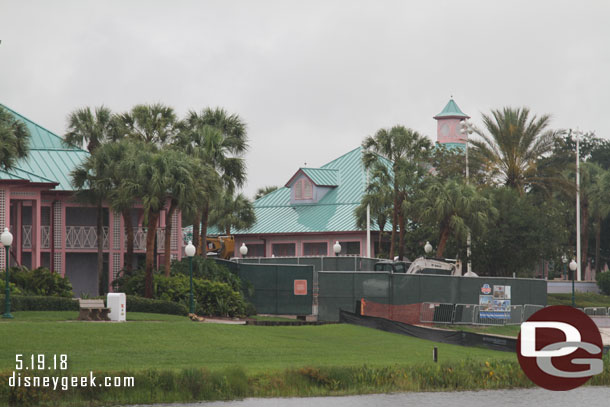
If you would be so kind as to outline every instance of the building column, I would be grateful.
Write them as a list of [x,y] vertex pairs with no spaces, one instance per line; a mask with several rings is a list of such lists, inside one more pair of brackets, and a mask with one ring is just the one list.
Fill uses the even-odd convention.
[[13,251],[19,264],[22,264],[22,247],[23,243],[22,240],[23,236],[22,229],[22,205],[23,201],[15,201],[14,208],[16,212],[15,217],[15,223],[13,232],[14,236]]
[[32,203],[32,269],[35,269],[41,266],[41,204],[40,193],[38,192],[36,198],[31,201]]
[[61,201],[55,200],[50,209],[53,213],[53,226],[52,224],[53,234],[49,239],[53,239],[53,245],[54,249],[53,258],[49,260],[53,263],[54,272],[65,276],[65,256],[63,246],[63,236],[65,221],[64,223],[65,209],[63,206]]

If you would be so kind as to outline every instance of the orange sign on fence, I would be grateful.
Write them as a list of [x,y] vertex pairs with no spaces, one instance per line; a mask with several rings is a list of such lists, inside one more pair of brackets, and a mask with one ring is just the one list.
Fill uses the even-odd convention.
[[307,280],[294,280],[294,295],[307,295]]

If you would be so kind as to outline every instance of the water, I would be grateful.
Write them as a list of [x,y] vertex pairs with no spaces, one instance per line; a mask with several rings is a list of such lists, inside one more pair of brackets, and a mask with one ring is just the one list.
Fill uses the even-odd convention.
[[338,397],[293,398],[247,399],[241,401],[215,402],[185,404],[155,405],[155,407],[169,406],[174,407],[392,407],[396,406],[435,407],[520,407],[524,406],[547,407],[574,407],[578,406],[595,407],[606,407],[610,405],[610,387],[582,387],[566,392],[553,392],[538,388],[534,389],[505,390],[468,392],[446,392],[412,393],[386,394]]

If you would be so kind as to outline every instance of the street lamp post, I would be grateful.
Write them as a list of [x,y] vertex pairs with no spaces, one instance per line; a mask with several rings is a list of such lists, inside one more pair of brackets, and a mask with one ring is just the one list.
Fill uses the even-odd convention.
[[10,232],[8,228],[5,228],[3,233],[0,236],[0,240],[6,250],[6,262],[5,275],[6,279],[5,284],[5,311],[2,318],[11,319],[13,318],[10,312],[11,305],[10,298],[10,290],[9,267],[9,256],[10,252],[9,250],[13,240],[13,236]]
[[582,133],[578,128],[574,132],[576,139],[576,227],[577,249],[577,254],[576,252],[577,260],[577,277],[578,281],[581,281],[581,239],[580,216],[580,175],[579,166],[579,140]]
[[195,254],[196,250],[195,246],[194,246],[190,240],[185,248],[185,253],[189,260],[190,287],[190,292],[189,303],[190,305],[189,310],[190,314],[194,314],[194,309],[193,286],[193,272],[192,259]]
[[[466,183],[469,184],[469,175],[468,146],[468,136],[472,134],[474,130],[473,125],[465,118],[461,123],[461,127],[460,132],[465,139],[465,164],[466,166],[465,171]],[[468,272],[472,271],[471,258],[471,235],[469,227],[467,237],[467,266]]]
[[338,256],[342,249],[341,246],[337,240],[336,242],[333,246],[333,250],[335,254],[335,256]]
[[574,272],[577,270],[578,266],[577,262],[573,259],[572,260],[569,265],[569,267],[572,272],[572,307],[575,307],[575,279]]
[[242,258],[246,258],[246,257],[248,253],[248,247],[244,244],[246,243],[242,243],[242,246],[240,248],[240,252],[242,256]]

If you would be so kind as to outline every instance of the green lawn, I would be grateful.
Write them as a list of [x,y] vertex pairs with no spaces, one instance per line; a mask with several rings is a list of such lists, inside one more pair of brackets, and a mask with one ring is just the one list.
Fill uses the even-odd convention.
[[[590,293],[575,293],[575,305],[580,308],[589,307],[610,307],[610,296]],[[548,294],[547,299],[548,305],[572,305],[572,297],[571,292],[567,294]]]
[[33,354],[67,354],[72,371],[138,369],[152,368],[173,369],[192,367],[206,367],[212,370],[233,366],[241,366],[248,372],[260,372],[307,366],[383,366],[431,363],[433,346],[439,347],[440,361],[473,360],[515,360],[515,356],[509,353],[435,343],[367,328],[349,325],[297,326],[255,326],[194,323],[184,317],[150,314],[129,313],[128,318],[134,322],[120,323],[108,323],[75,321],[77,312],[14,312],[15,319],[0,321],[0,371],[15,368],[15,353],[22,353],[25,359]]

